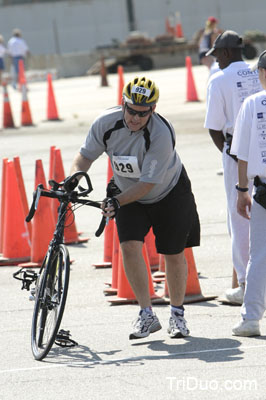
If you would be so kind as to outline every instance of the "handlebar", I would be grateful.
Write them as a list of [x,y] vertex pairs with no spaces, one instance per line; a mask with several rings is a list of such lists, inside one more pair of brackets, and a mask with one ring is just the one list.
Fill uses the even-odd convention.
[[[97,208],[101,208],[101,203],[94,201],[86,199],[80,199],[80,197],[84,197],[93,190],[93,188],[89,176],[86,172],[82,171],[77,171],[70,177],[66,178],[66,180],[59,183],[53,180],[50,180],[49,183],[52,188],[51,190],[45,189],[43,185],[39,184],[33,194],[33,200],[28,214],[25,219],[27,223],[32,219],[37,209],[39,200],[41,196],[52,198],[56,198],[60,201],[72,202],[95,207]],[[78,185],[79,192],[70,189],[71,183],[76,180],[78,184],[77,176],[81,176],[85,177],[88,188],[85,189]],[[103,216],[99,226],[95,234],[98,238],[102,233],[106,224],[106,218]]]

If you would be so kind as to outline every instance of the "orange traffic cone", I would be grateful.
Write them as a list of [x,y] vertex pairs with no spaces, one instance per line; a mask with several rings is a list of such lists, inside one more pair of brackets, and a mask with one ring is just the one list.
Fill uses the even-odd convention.
[[3,92],[4,96],[3,101],[3,127],[6,128],[15,128],[13,118],[10,104],[9,99],[6,83],[3,83]]
[[[113,219],[108,221],[109,222],[104,231],[104,253],[103,262],[95,263],[93,265],[94,267],[99,268],[108,268],[112,266],[113,241],[113,238],[115,226],[115,220]],[[110,160],[108,157],[107,174],[107,185],[113,175],[113,172]]]
[[48,179],[51,180],[53,179],[54,171],[53,173],[54,169],[54,165],[55,153],[56,146],[50,146],[50,150],[49,163],[49,175]]
[[1,195],[1,205],[0,224],[0,253],[4,252],[3,251],[3,246],[4,228],[4,219],[5,211],[6,193],[5,194],[6,186],[6,170],[7,166],[8,158],[4,158],[2,164],[2,176]]
[[108,86],[107,75],[106,67],[105,66],[104,57],[101,57],[101,67],[100,71],[101,77],[101,86],[103,87]]
[[[23,209],[24,219],[25,219],[29,212],[29,210],[26,193],[23,178],[20,164],[20,160],[18,156],[17,156],[13,158],[14,166],[16,174],[17,182]],[[32,227],[31,220],[30,222],[26,224],[29,236],[29,241],[31,240],[32,234]]]
[[52,76],[50,73],[48,74],[47,75],[48,90],[47,103],[47,120],[50,121],[61,121],[61,120],[58,115],[57,107],[55,99],[53,87],[52,82]]
[[181,17],[179,12],[176,12],[176,29],[175,34],[176,38],[182,38],[184,37],[183,32],[181,21]]
[[124,86],[123,67],[122,65],[119,65],[117,69],[118,75],[118,103],[116,104],[121,105],[122,103],[122,98],[123,90]]
[[188,56],[186,58],[187,77],[187,102],[199,101],[197,94],[196,88],[192,71],[192,65],[191,58],[192,57]]
[[[76,226],[74,219],[74,215],[70,209],[67,213],[66,218],[66,224],[64,234],[64,241],[66,244],[79,243],[87,242],[90,238],[80,238],[77,231]],[[54,165],[53,178],[56,182],[60,182],[64,180],[65,176],[62,158],[60,149],[55,149],[54,152]],[[56,221],[57,219],[57,207],[54,211],[54,217]]]
[[[31,266],[35,266],[40,266],[45,255],[47,251],[49,243],[53,237],[53,235],[55,228],[55,224],[52,212],[50,203],[50,199],[46,197],[41,197],[39,201],[38,207],[33,218],[32,233],[31,261]],[[38,184],[43,184],[44,187],[47,187],[45,176],[42,163],[42,160],[36,160],[35,179],[35,187],[36,189]],[[25,266],[30,266],[26,264]]]
[[159,255],[157,252],[157,250],[155,244],[155,237],[152,228],[151,228],[149,232],[146,236],[145,239],[145,243],[146,245],[149,258],[150,265],[153,271],[158,269],[159,261]]
[[153,282],[158,283],[165,279],[165,260],[164,255],[160,254],[159,255],[159,266],[158,271],[156,271],[153,275]]
[[166,33],[173,36],[175,35],[175,30],[172,26],[170,22],[170,18],[166,18],[165,24],[166,28]]
[[19,60],[18,67],[18,81],[19,87],[21,90],[23,84],[24,85],[26,86],[26,80],[24,66],[24,60],[20,59],[22,60]]
[[1,259],[0,265],[10,265],[29,260],[30,252],[29,236],[24,216],[22,203],[19,190],[13,161],[7,161],[6,165],[5,190],[5,194],[6,198],[5,202],[3,228],[3,259]]
[[[55,160],[55,154],[56,146],[50,146],[49,165],[49,170],[48,181],[53,180],[54,180],[54,176]],[[57,199],[51,199],[51,205],[52,213],[54,217],[55,223],[57,220],[57,219],[59,203]]]
[[114,224],[113,239],[112,263],[112,281],[110,287],[105,289],[104,292],[107,295],[113,295],[117,293],[118,283],[118,274],[119,254],[119,249],[120,247],[116,224]]
[[22,85],[22,102],[21,121],[21,125],[24,126],[33,126],[33,125],[30,108],[27,96],[27,90],[25,82]]
[[193,253],[191,248],[186,248],[185,251],[185,255],[188,267],[187,287],[186,288],[186,296],[201,295],[201,290],[197,271]]
[[[188,273],[186,290],[185,295],[184,304],[194,303],[197,302],[211,300],[215,299],[218,296],[203,296],[201,290],[198,275],[194,258],[192,248],[186,248],[184,252],[187,263]],[[167,281],[165,278],[165,283],[164,292],[162,296],[165,300],[169,299],[169,293],[168,288]]]

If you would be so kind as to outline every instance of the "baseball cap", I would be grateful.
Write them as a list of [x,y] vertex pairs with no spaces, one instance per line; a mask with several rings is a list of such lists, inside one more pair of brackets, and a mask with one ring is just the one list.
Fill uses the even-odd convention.
[[266,50],[261,53],[257,62],[251,69],[253,71],[258,70],[256,69],[261,68],[266,69]]
[[242,39],[236,32],[229,30],[227,30],[219,35],[216,39],[214,43],[212,48],[206,53],[206,56],[211,55],[212,55],[215,50],[221,48],[242,48],[243,46]]
[[210,21],[212,23],[218,23],[218,19],[213,16],[209,16],[211,17],[208,17],[208,21]]

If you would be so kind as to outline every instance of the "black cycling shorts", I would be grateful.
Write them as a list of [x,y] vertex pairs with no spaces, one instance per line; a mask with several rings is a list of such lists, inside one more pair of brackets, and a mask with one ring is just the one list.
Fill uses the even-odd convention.
[[159,202],[151,204],[142,204],[137,201],[121,207],[116,217],[117,226],[120,243],[131,240],[143,241],[152,226],[155,237],[155,242],[158,254],[177,254],[183,251],[187,247],[199,246],[200,242],[200,224],[196,206],[193,194],[191,190],[191,183],[183,166],[178,182],[168,195]]

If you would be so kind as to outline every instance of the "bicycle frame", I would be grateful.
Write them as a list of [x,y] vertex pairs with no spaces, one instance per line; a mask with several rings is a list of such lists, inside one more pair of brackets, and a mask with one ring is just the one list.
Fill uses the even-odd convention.
[[[34,291],[35,303],[32,321],[31,346],[35,360],[42,360],[49,352],[56,339],[57,334],[63,315],[67,296],[70,271],[70,262],[68,250],[64,243],[64,232],[65,224],[70,203],[76,203],[101,208],[101,203],[78,197],[84,197],[92,191],[92,186],[88,175],[82,171],[78,171],[64,183],[58,183],[54,181],[48,181],[53,189],[47,190],[42,185],[38,185],[37,190],[34,192],[32,205],[26,220],[28,223],[32,218],[37,208],[39,199],[42,196],[58,199],[60,204],[58,211],[58,217],[53,237],[50,242],[40,270],[39,274],[34,274],[23,271],[23,279],[16,277],[23,269],[12,275],[16,278],[23,281],[23,288],[30,290],[30,285],[36,281],[35,293]],[[84,176],[88,185],[88,189],[79,188],[79,192],[75,191],[70,188],[71,180],[76,178],[79,175]],[[104,216],[95,235],[98,236],[103,232],[106,222]],[[63,186],[65,190],[59,189]]]

